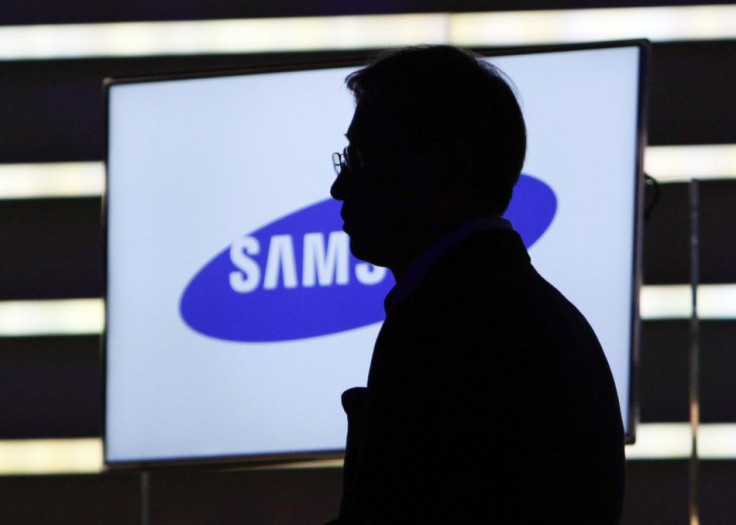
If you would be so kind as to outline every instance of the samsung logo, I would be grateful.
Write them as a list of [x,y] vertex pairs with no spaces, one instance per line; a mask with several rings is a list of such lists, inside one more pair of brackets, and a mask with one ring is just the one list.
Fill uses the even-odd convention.
[[[219,253],[196,274],[185,289],[180,302],[180,314],[187,325],[202,334],[224,340],[250,342],[288,341],[339,332],[379,322],[384,318],[383,299],[395,282],[386,269],[357,260],[350,254],[348,235],[341,230],[340,203],[329,199],[293,213],[239,238]],[[550,188],[540,180],[523,174],[514,190],[514,196],[506,214],[529,247],[544,233],[551,223],[556,210],[556,197]]]
[[[318,232],[309,232],[304,234],[301,240],[301,257],[298,265],[295,246],[300,240],[289,234],[276,234],[269,238],[264,272],[256,258],[261,252],[261,243],[256,235],[247,235],[236,241],[230,247],[230,260],[237,270],[230,272],[229,279],[232,290],[238,293],[251,293],[261,287],[267,290],[273,290],[281,286],[285,288],[343,285],[349,284],[351,277],[351,265],[349,259],[349,238],[344,232],[333,231],[328,233]],[[362,284],[371,285],[381,282],[387,273],[385,268],[376,267],[366,263],[353,264],[354,278]]]

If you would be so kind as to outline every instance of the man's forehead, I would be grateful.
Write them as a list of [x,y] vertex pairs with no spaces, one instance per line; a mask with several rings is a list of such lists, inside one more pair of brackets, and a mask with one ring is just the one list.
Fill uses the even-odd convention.
[[384,101],[361,101],[357,106],[346,135],[350,142],[356,144],[365,144],[405,142],[413,137],[405,123],[405,115],[400,106]]

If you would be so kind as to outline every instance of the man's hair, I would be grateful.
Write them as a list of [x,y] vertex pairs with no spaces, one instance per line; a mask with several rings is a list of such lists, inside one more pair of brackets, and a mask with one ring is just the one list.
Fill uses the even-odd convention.
[[380,57],[370,65],[348,76],[346,83],[354,95],[357,104],[372,100],[389,103],[397,112],[396,116],[418,140],[445,141],[459,140],[468,145],[473,156],[474,184],[484,202],[484,209],[494,214],[502,214],[507,207],[522,167],[526,149],[526,128],[518,102],[504,74],[494,66],[471,53],[449,46],[422,46],[402,49]]

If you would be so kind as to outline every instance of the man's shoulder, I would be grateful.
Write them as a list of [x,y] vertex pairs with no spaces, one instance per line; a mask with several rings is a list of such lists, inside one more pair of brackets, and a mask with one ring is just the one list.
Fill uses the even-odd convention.
[[523,353],[543,354],[551,360],[575,360],[578,353],[603,354],[593,330],[581,312],[559,291],[534,269],[521,239],[516,232],[493,230],[476,234],[459,244],[433,269],[422,284],[396,311],[397,332],[410,332],[407,337],[417,337],[445,342],[449,339],[464,343],[484,342],[475,346],[482,348],[489,347],[488,342],[494,342],[494,347],[506,346],[516,348],[513,359],[524,359]]
[[534,268],[522,239],[516,231],[499,229],[479,232],[460,242],[441,259],[418,287],[413,307],[418,309],[449,308],[454,310],[471,309],[481,312],[501,308],[513,312],[517,304],[522,308],[527,294],[545,293],[562,297]]

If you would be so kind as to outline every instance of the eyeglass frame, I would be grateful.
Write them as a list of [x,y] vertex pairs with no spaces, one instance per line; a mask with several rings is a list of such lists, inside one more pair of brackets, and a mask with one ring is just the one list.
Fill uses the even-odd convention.
[[[340,176],[346,170],[352,173],[362,170],[364,168],[364,164],[362,156],[359,150],[353,146],[348,146],[343,149],[342,153],[338,152],[334,152],[331,156],[333,168],[337,176]],[[352,160],[354,156],[355,161]]]

